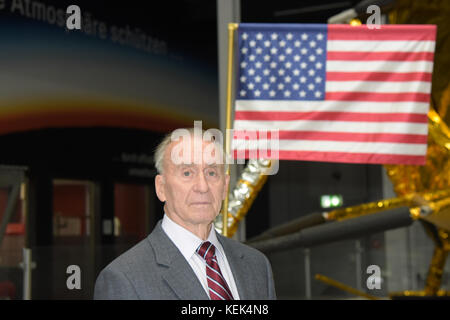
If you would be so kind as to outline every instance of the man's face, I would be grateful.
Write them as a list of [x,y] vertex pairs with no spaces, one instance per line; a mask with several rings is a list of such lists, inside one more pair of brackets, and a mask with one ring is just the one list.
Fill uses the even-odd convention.
[[[221,203],[225,198],[229,181],[229,176],[225,174],[223,164],[212,163],[208,164],[206,160],[199,163],[194,163],[194,148],[192,143],[190,148],[182,148],[179,155],[185,158],[186,154],[182,154],[188,151],[191,164],[182,163],[177,165],[171,158],[173,148],[178,145],[176,150],[180,150],[179,142],[172,142],[167,148],[164,156],[163,171],[163,175],[157,175],[155,181],[155,186],[157,195],[160,201],[165,202],[165,213],[173,220],[179,223],[191,225],[208,224],[212,222],[218,214],[221,208]],[[198,145],[201,146],[202,152],[214,150],[211,146],[212,142],[208,142],[200,141]]]

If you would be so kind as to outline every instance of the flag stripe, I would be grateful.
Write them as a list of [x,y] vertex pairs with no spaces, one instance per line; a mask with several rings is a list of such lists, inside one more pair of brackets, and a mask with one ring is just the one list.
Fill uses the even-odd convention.
[[435,41],[436,35],[436,26],[432,25],[392,25],[386,26],[380,25],[378,29],[369,29],[367,25],[356,26],[344,25],[338,25],[330,24],[328,27],[328,40],[365,40],[369,39],[378,41],[383,40],[395,40],[418,41],[422,41],[426,40],[431,41]]
[[390,61],[372,61],[369,63],[362,61],[338,61],[332,60],[326,62],[326,70],[329,72],[370,72],[391,72],[393,69],[397,72],[407,72],[411,70],[421,70],[425,72],[432,72],[433,68],[433,63],[429,61],[408,61],[404,62]]
[[429,102],[417,102],[413,103],[409,102],[366,102],[362,103],[358,101],[297,101],[275,100],[260,100],[256,101],[252,100],[236,100],[236,111],[285,111],[314,112],[326,111],[335,112],[339,111],[344,112],[381,113],[410,113],[427,114],[429,109]]
[[[363,133],[327,132],[314,131],[278,131],[278,138],[281,140],[292,140],[296,139],[301,140],[313,140],[336,141],[348,141],[371,142],[389,142],[425,144],[427,143],[427,135],[407,134],[401,134],[381,133],[383,134]],[[264,132],[253,130],[254,131],[246,130],[233,130],[233,139],[247,139],[251,140],[256,139],[273,139],[271,131],[264,131]]]
[[429,72],[364,72],[333,72],[327,71],[326,76],[327,80],[336,81],[353,81],[357,80],[364,81],[424,81],[431,82],[432,78],[432,74]]
[[398,52],[394,51],[384,52],[356,52],[328,51],[327,56],[327,60],[352,61],[433,61],[434,57],[433,52]]
[[[404,155],[383,154],[367,153],[332,152],[302,151],[288,151],[280,150],[278,153],[279,159],[288,160],[295,160],[312,161],[331,162],[354,163],[384,164],[388,163],[393,164],[420,165],[424,165],[426,161],[424,156]],[[245,158],[249,158],[250,151],[245,149]],[[233,150],[234,158],[238,158],[238,150]]]
[[429,82],[414,81],[404,82],[376,81],[326,81],[326,92],[341,91],[364,92],[393,93],[417,92],[422,93],[429,94],[431,87],[431,83]]
[[405,144],[399,143],[377,142],[333,141],[327,141],[327,143],[321,143],[316,141],[304,140],[279,140],[278,142],[267,140],[245,140],[235,139],[233,142],[233,149],[240,150],[251,150],[255,149],[264,150],[274,150],[271,145],[273,143],[279,143],[279,150],[290,151],[300,150],[304,151],[337,152],[344,150],[366,153],[387,154],[422,155],[426,152],[426,145],[420,144]]
[[339,121],[346,121],[359,122],[363,121],[370,122],[402,122],[423,123],[427,123],[427,115],[410,113],[367,113],[345,112],[347,113],[339,112],[287,112],[265,111],[235,111],[235,120],[245,120],[282,121],[303,120],[318,121],[316,120]]
[[389,51],[406,52],[434,52],[435,45],[435,41],[368,41],[340,40],[328,40],[327,45],[327,51],[365,52],[385,52],[388,48]]
[[365,92],[327,92],[325,99],[329,101],[335,100],[338,101],[376,101],[393,102],[400,101],[423,102],[429,102],[430,96],[429,94],[421,93],[400,92],[398,93],[387,93]]
[[407,134],[411,133],[418,134],[427,134],[428,130],[427,124],[407,123],[397,122],[389,122],[388,127],[385,123],[375,122],[355,122],[333,121],[310,121],[306,120],[284,121],[265,121],[243,120],[235,120],[235,129],[242,130],[279,130],[281,129],[289,131],[311,131],[361,133],[386,133]]

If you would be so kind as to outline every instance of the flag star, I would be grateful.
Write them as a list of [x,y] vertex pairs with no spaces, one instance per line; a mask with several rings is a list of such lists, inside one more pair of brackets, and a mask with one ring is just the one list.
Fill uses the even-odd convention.
[[287,48],[285,51],[287,55],[288,53],[288,55],[292,53],[292,48]]
[[296,70],[293,70],[293,74],[296,76],[297,76],[301,73],[300,72],[298,69],[294,69]]
[[277,82],[276,81],[276,77],[275,76],[271,76],[269,79],[271,83]]
[[241,68],[246,68],[247,64],[245,61],[243,62],[241,62]]
[[241,82],[245,82],[246,81],[246,77],[245,76],[241,76],[240,79]]
[[317,34],[316,38],[317,36],[317,40],[322,40],[324,36],[322,33],[318,33],[320,34]]
[[241,96],[245,96],[246,95],[246,91],[245,90],[241,90],[240,93]]
[[315,87],[314,84],[310,83],[308,86],[309,91],[310,90],[314,90]]
[[299,55],[295,55],[294,57],[294,61],[298,62],[299,60],[300,62],[301,57]]
[[255,63],[255,67],[257,68],[261,68],[262,64],[262,63],[258,61],[258,62]]
[[241,49],[242,54],[246,54],[248,52],[248,48],[245,47]]
[[248,72],[249,75],[252,76],[255,74],[255,70],[254,69],[250,69]]
[[252,40],[249,42],[249,46],[252,47],[254,47],[256,45],[256,41]]
[[249,58],[250,61],[254,61],[256,59],[255,55],[250,55]]
[[315,63],[317,64],[315,65],[317,69],[321,69],[322,67],[322,63],[318,62],[319,63]]
[[301,51],[301,54],[305,55],[307,53],[308,49],[304,48],[303,48],[299,51]]
[[286,44],[287,43],[283,40],[279,42],[279,46],[282,47],[284,47]]
[[262,33],[258,33],[256,36],[257,40],[262,40],[263,36],[263,34]]
[[291,77],[287,76],[284,78],[284,79],[286,83],[290,83],[291,81]]
[[254,93],[256,97],[259,97],[261,93],[259,90],[256,90]]
[[284,84],[283,83],[279,83],[278,85],[278,89],[281,90],[285,89],[284,88]]
[[285,98],[286,97],[289,97],[291,95],[290,91],[286,90],[284,93]]
[[292,33],[288,33],[286,36],[287,40],[292,40],[293,37]]
[[297,83],[296,83],[293,85],[293,89],[296,90],[300,89],[299,88],[299,84]]
[[319,55],[323,53],[323,49],[321,48],[317,48],[316,51],[317,54]]
[[305,33],[304,32],[301,36],[302,40],[307,40],[308,39],[308,35]]
[[255,79],[255,80],[258,84],[261,80],[261,77],[260,76],[256,76]]
[[319,98],[321,96],[321,92],[320,91],[316,91],[315,93],[315,97]]
[[302,91],[299,92],[299,94],[301,97],[305,97],[306,93],[306,92],[302,90]]
[[265,47],[269,47],[270,46],[270,42],[271,41],[268,40],[264,41],[264,45]]
[[276,92],[273,90],[272,89],[269,93],[269,94],[271,97],[275,96]]
[[247,33],[243,33],[242,35],[242,39],[245,40],[248,38],[248,34]]
[[270,50],[271,54],[276,54],[278,50],[276,49],[278,48],[272,47]]
[[272,41],[273,40],[276,40],[278,37],[279,36],[275,33],[274,32],[271,36]]
[[284,55],[280,55],[279,58],[280,61],[284,61],[285,60],[285,56]]
[[294,46],[296,47],[300,47],[301,43],[298,39],[297,41],[294,42]]
[[264,69],[263,74],[266,76],[270,74],[270,70],[268,69]]
[[302,69],[305,69],[307,66],[308,65],[304,62],[303,61],[300,65]]
[[286,64],[285,62],[285,66],[287,69],[291,68],[292,65],[291,62],[287,62]]
[[263,89],[266,90],[270,89],[269,88],[269,84],[268,83],[264,83],[263,85]]
[[265,55],[264,57],[264,61],[266,61],[266,62],[270,60],[270,55]]
[[277,64],[276,62],[271,62],[270,65],[271,68],[276,68]]
[[249,83],[247,86],[249,90],[253,90],[254,88],[254,84],[253,83]]
[[314,69],[310,69],[308,72],[308,73],[310,76],[314,76],[315,74],[315,70]]
[[262,52],[262,48],[259,47],[255,50],[257,54],[261,54]]
[[283,69],[279,69],[278,72],[278,73],[280,76],[284,75],[285,71]]
[[300,79],[301,84],[302,83],[305,83],[306,81],[306,77],[302,76]]
[[315,80],[316,83],[321,83],[322,82],[322,78],[320,77],[316,77]]
[[316,59],[314,55],[310,55],[309,58],[309,60],[312,62],[316,60],[314,59]]
[[310,47],[314,48],[316,46],[316,42],[314,41],[312,41],[309,43]]

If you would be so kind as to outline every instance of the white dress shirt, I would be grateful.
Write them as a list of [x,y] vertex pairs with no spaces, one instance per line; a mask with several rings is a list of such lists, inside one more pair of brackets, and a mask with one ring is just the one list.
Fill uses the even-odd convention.
[[[203,287],[209,298],[209,292],[206,274],[206,261],[196,253],[196,250],[204,241],[191,232],[176,223],[165,214],[161,225],[163,230],[185,258],[193,270]],[[239,296],[235,282],[228,262],[225,254],[223,248],[217,238],[214,226],[212,226],[210,233],[206,241],[210,242],[215,246],[216,250],[215,252],[220,269],[232,293],[234,300],[239,300]]]

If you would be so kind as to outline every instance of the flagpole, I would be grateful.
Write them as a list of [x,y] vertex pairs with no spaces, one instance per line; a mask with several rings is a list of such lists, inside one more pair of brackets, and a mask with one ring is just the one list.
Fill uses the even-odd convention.
[[[226,107],[226,125],[225,148],[226,161],[230,152],[230,138],[231,121],[232,101],[233,67],[234,41],[234,35],[238,25],[237,23],[228,23],[228,55],[227,78]],[[228,235],[228,210],[229,196],[230,184],[228,184],[222,212],[222,234],[227,237]],[[228,163],[226,163],[226,174],[230,176],[230,167]]]

